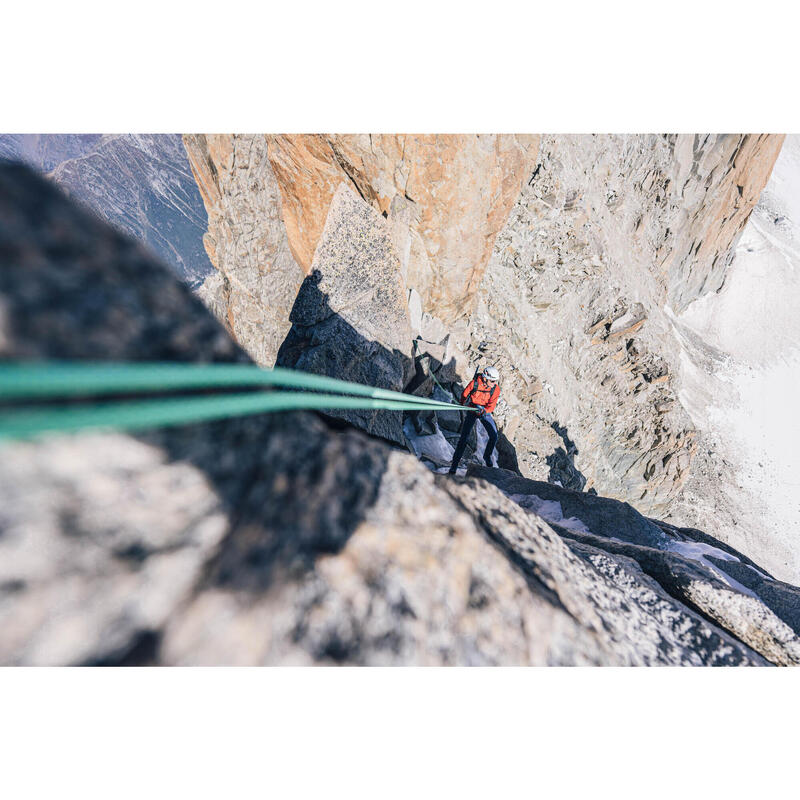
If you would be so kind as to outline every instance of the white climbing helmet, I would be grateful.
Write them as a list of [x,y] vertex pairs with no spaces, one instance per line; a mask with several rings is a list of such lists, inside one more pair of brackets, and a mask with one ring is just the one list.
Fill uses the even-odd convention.
[[499,372],[495,367],[491,366],[487,366],[482,372],[482,376],[486,379],[495,383],[499,382]]

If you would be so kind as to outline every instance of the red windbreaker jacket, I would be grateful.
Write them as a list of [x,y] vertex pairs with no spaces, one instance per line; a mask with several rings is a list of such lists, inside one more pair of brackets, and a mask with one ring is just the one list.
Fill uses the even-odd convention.
[[479,375],[468,384],[461,397],[461,403],[466,404],[469,400],[473,405],[485,407],[486,412],[491,413],[495,410],[499,397],[499,385],[495,385],[492,389],[482,376]]

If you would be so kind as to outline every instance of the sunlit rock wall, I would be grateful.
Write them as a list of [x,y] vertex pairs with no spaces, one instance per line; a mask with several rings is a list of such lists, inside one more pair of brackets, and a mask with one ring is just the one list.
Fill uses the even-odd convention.
[[695,426],[676,396],[673,380],[681,350],[665,308],[680,309],[697,297],[721,286],[738,237],[768,177],[782,142],[782,136],[580,136],[543,136],[538,163],[495,246],[472,319],[471,344],[473,356],[496,363],[503,373],[506,404],[500,414],[508,437],[516,444],[522,467],[532,474],[542,466],[543,448],[551,446],[540,432],[556,423],[575,445],[574,462],[591,489],[627,500],[650,513],[664,513],[685,482],[697,447]]

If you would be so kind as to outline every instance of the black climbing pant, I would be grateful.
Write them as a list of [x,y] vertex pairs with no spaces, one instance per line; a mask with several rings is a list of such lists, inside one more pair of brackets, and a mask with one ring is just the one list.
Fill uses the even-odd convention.
[[483,454],[484,461],[487,466],[492,466],[491,457],[498,438],[498,432],[496,424],[490,413],[486,413],[479,415],[472,413],[466,414],[461,428],[460,435],[454,454],[450,472],[455,473],[461,459],[467,443],[468,438],[476,421],[480,421],[488,434],[488,442]]

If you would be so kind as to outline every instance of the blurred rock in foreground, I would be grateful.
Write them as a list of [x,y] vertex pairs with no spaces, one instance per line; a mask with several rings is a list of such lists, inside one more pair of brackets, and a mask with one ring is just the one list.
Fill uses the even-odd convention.
[[[629,506],[523,479],[502,470],[479,471],[464,480],[435,475],[411,455],[356,430],[335,431],[316,415],[291,412],[134,434],[96,432],[2,445],[0,464],[0,664],[784,664],[800,662],[798,589],[773,580],[741,555],[697,531],[681,530],[641,517]],[[30,358],[227,361],[245,358],[199,301],[141,248],[70,203],[55,187],[20,166],[0,165],[0,352],[3,359]]]

